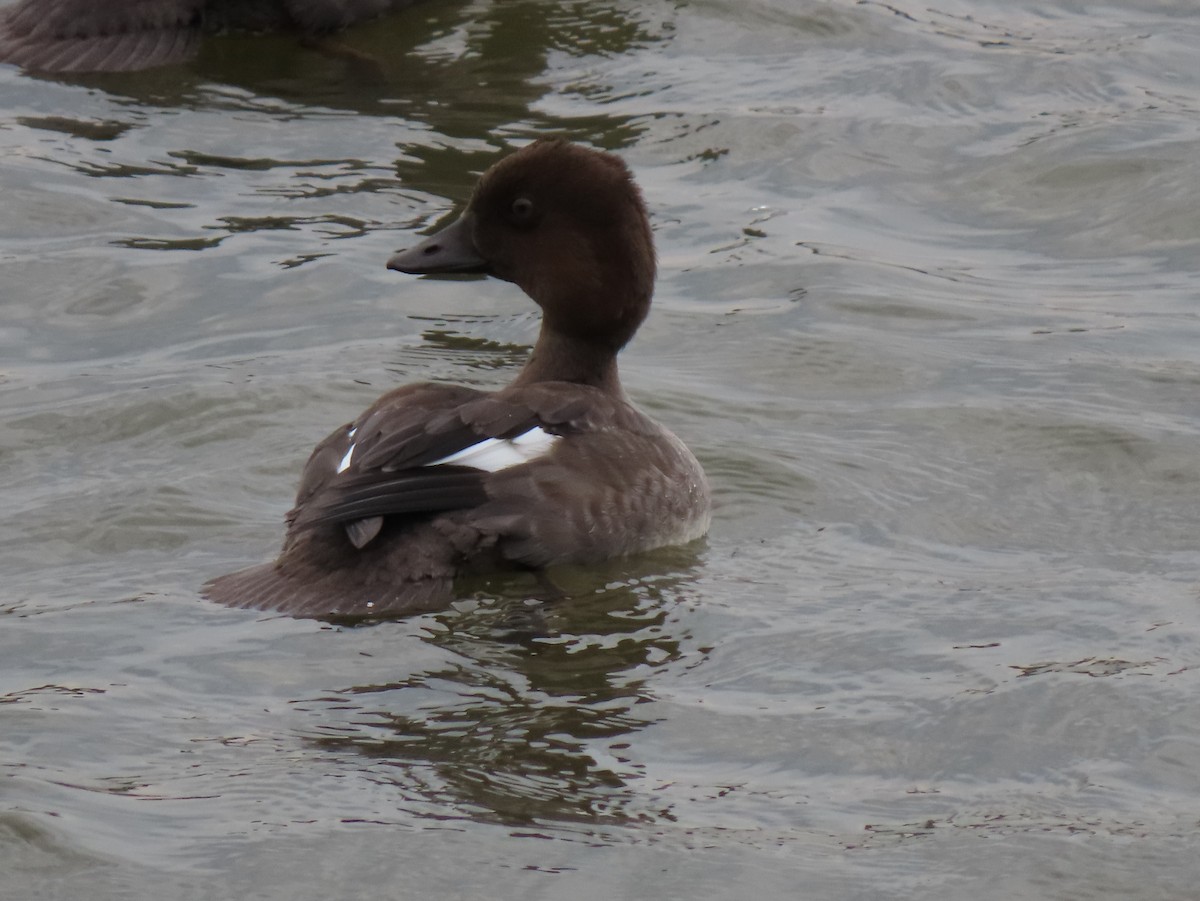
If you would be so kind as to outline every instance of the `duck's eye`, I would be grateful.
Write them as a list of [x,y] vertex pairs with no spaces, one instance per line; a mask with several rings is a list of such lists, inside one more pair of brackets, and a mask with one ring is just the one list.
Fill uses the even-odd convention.
[[533,220],[534,212],[534,204],[528,197],[518,197],[513,202],[510,209],[510,216],[511,220],[514,224],[521,225],[529,224]]

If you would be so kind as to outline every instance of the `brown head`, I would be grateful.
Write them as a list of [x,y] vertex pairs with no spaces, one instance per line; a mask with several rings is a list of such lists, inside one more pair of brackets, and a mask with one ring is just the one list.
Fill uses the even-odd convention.
[[543,330],[614,353],[630,340],[649,310],[655,274],[653,239],[642,197],[625,164],[616,156],[556,139],[542,139],[500,160],[482,176],[463,215],[454,224],[389,260],[389,268],[410,273],[483,271],[519,285],[544,311]]

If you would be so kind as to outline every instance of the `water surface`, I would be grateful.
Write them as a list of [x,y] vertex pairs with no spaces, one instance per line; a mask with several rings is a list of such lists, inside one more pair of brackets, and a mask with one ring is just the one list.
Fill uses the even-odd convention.
[[[1189,898],[1197,879],[1200,443],[1200,23],[1191,2],[911,2],[433,0],[344,37],[371,65],[320,55],[286,38],[215,37],[191,65],[144,73],[54,80],[0,68],[0,261],[0,459],[7,513],[0,525],[0,895],[16,898],[446,898]],[[512,377],[538,328],[532,304],[503,282],[407,280],[382,268],[387,256],[464,202],[477,174],[506,149],[551,132],[619,152],[632,166],[651,206],[661,264],[654,313],[622,360],[629,393],[694,447],[712,478],[718,509],[704,546],[558,574],[569,599],[547,605],[519,578],[467,586],[462,603],[441,614],[352,629],[215,608],[196,597],[205,578],[270,556],[310,446],[393,385],[432,378],[495,387]]]

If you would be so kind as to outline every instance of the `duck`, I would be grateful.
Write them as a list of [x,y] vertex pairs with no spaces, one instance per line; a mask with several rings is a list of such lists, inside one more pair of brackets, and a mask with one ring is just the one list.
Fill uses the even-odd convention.
[[698,540],[708,532],[711,516],[710,488],[701,464],[681,440],[634,405],[621,386],[616,358],[649,313],[657,269],[652,232],[642,195],[621,157],[556,138],[542,138],[504,157],[481,176],[462,214],[451,224],[389,259],[388,269],[407,274],[483,273],[517,285],[542,310],[534,348],[510,385],[491,392],[449,383],[416,383],[393,389],[318,444],[305,465],[279,556],[272,561],[218,577],[203,586],[206,598],[226,605],[314,618],[400,616],[443,609],[454,601],[454,579],[469,574],[545,570],[562,564],[587,564]]
[[182,62],[195,54],[201,35],[229,30],[294,32],[306,38],[317,38],[412,4],[416,0],[22,0],[0,11],[0,61],[38,72],[69,73],[134,71]]

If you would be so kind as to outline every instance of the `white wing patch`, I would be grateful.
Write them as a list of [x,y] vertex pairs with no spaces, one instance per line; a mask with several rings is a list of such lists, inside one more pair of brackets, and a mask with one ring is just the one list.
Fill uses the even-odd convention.
[[528,462],[547,454],[561,437],[548,433],[539,427],[535,427],[512,439],[489,438],[426,465],[432,466],[450,464],[465,466],[489,472],[495,472]]
[[349,448],[341,460],[335,472],[339,474],[349,468],[356,446],[353,440],[357,430],[356,426],[349,429],[347,437],[351,439],[351,443]]

